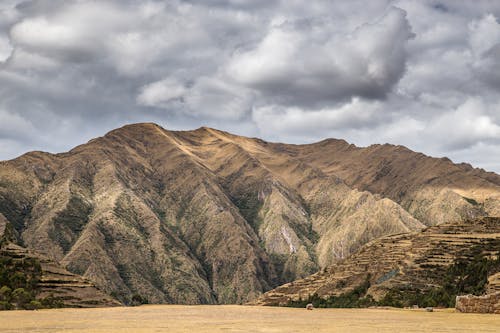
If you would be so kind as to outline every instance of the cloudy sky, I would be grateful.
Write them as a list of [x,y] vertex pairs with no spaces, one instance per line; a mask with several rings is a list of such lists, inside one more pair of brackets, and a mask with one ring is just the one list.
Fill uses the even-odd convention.
[[66,0],[0,0],[0,159],[9,159],[29,150],[61,152],[127,123],[153,121],[169,129],[190,129],[209,126],[239,134],[292,143],[312,142],[328,137],[342,138],[361,146],[386,142],[404,145],[433,156],[447,156],[457,162],[469,162],[475,166],[500,173],[500,1],[350,0],[186,0],[154,1],[118,0],[114,1]]

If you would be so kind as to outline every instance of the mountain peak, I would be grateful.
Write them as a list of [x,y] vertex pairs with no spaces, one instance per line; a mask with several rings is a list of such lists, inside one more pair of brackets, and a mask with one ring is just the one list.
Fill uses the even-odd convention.
[[158,131],[156,130],[168,131],[156,123],[150,122],[145,122],[141,123],[138,123],[128,124],[116,129],[110,131],[103,136],[109,136],[118,133],[127,132],[125,133],[137,132]]

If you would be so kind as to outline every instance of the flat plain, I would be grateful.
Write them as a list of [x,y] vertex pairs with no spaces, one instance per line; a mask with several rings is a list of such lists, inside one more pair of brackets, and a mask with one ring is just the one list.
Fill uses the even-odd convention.
[[380,309],[316,309],[310,312],[304,309],[229,305],[225,306],[188,306],[166,305],[146,305],[148,306],[83,309],[58,309],[31,311],[8,311],[0,312],[0,332],[104,332],[108,333],[119,332],[283,332],[291,333],[296,332],[420,332],[500,332],[500,316],[485,314],[462,314],[450,309],[440,310],[431,313],[422,310]]

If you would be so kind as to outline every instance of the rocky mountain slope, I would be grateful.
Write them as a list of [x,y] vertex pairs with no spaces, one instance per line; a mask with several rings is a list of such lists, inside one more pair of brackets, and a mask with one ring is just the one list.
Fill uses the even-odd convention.
[[[479,277],[484,273],[484,281],[474,280],[469,291],[494,292],[499,288],[500,256],[500,218],[483,218],[459,223],[453,223],[430,227],[423,231],[386,236],[366,244],[356,254],[306,278],[283,285],[262,295],[255,303],[262,305],[286,305],[298,300],[308,300],[313,294],[323,299],[348,293],[369,281],[369,287],[363,297],[370,296],[376,301],[391,299],[391,304],[410,305],[404,302],[418,300],[418,294],[423,295],[431,291],[442,290],[435,288],[450,284],[456,285],[465,284],[470,276],[466,275],[467,266],[475,264],[473,277]],[[453,264],[456,271],[450,274],[449,269]],[[450,300],[454,301],[454,295],[450,295]],[[451,275],[453,281],[448,281]],[[484,289],[478,284],[484,284]]]
[[334,174],[343,179],[349,186],[381,195],[398,203],[426,226],[472,218],[483,215],[500,216],[500,175],[473,168],[468,164],[454,164],[447,158],[432,158],[420,153],[416,153],[402,146],[386,145],[374,145],[364,148],[359,148],[342,140],[327,139],[316,144],[294,147],[300,159],[308,161],[328,174]]
[[238,136],[208,128],[181,132],[169,131],[150,123],[125,126],[62,154],[31,152],[13,160],[0,162],[0,218],[5,220],[13,242],[40,253],[59,263],[72,273],[82,275],[104,291],[127,304],[135,294],[155,303],[239,303],[251,300],[273,287],[313,273],[349,256],[369,241],[385,235],[416,231],[430,225],[488,215],[497,215],[499,211],[500,176],[490,173],[412,152],[402,147],[389,145],[358,148],[338,140],[326,140],[312,145],[286,145]]

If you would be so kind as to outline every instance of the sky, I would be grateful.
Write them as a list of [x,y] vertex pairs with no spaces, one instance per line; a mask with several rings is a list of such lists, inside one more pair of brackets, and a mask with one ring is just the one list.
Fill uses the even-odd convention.
[[155,122],[167,129],[180,130],[209,126],[237,134],[290,143],[308,143],[331,137],[346,140],[359,146],[381,143],[399,144],[432,156],[443,157],[500,173],[500,1],[352,0],[174,0],[170,1],[0,0],[0,159],[10,159],[30,150],[62,152],[128,123]]

